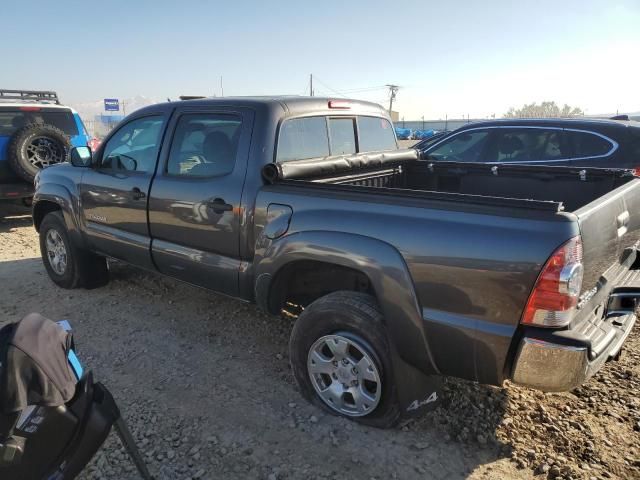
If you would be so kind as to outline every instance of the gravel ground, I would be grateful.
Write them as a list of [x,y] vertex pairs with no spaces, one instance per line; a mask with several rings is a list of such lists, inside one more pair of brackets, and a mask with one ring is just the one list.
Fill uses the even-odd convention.
[[[300,479],[563,478],[640,478],[640,400],[637,396],[640,372],[640,337],[634,331],[620,362],[610,363],[585,386],[566,394],[545,394],[509,385],[497,388],[448,379],[443,404],[432,414],[409,421],[394,430],[371,429],[327,414],[307,404],[297,393],[288,365],[287,344],[292,322],[265,316],[253,306],[120,264],[112,264],[112,283],[98,290],[62,291],[49,282],[39,257],[37,237],[25,208],[0,203],[0,325],[36,311],[54,319],[69,318],[74,326],[81,359],[113,392],[154,475],[159,479]],[[87,479],[135,479],[139,477],[113,434],[80,478]]]

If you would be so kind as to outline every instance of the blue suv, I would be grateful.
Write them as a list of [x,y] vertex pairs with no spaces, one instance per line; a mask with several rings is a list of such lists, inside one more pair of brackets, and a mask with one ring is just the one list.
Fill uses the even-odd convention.
[[29,199],[33,193],[33,180],[38,171],[49,166],[66,160],[68,150],[72,147],[87,145],[89,137],[85,127],[77,112],[69,107],[61,105],[56,92],[44,91],[0,90],[0,199]]

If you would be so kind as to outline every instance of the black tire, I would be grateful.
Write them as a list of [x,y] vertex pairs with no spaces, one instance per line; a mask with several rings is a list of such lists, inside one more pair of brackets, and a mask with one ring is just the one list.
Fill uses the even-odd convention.
[[[69,289],[83,287],[88,289],[102,286],[108,283],[108,268],[106,259],[78,247],[74,244],[69,235],[61,212],[51,212],[45,216],[41,223],[39,231],[41,256],[46,270],[52,281],[62,288]],[[64,247],[65,253],[65,268],[57,272],[48,254],[47,243],[49,231],[53,237],[57,235]]]
[[10,166],[17,175],[28,182],[33,182],[35,176],[39,170],[48,166],[65,161],[71,146],[70,139],[62,130],[51,125],[41,124],[29,124],[15,131],[8,144],[8,161]]
[[[339,291],[327,295],[311,303],[296,320],[290,339],[290,360],[294,376],[303,396],[309,401],[333,414],[346,417],[361,423],[380,428],[388,428],[397,424],[400,418],[400,406],[397,398],[390,358],[388,341],[382,314],[375,298],[366,294],[348,291]],[[345,415],[332,409],[323,401],[315,390],[307,368],[307,362],[309,351],[316,341],[322,337],[336,334],[356,340],[373,359],[380,374],[382,395],[378,404],[372,412],[363,416],[353,416]]]

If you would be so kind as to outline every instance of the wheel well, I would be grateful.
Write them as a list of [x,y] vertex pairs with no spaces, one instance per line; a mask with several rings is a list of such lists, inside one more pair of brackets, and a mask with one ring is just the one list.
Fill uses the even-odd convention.
[[360,271],[348,267],[317,261],[305,260],[292,262],[281,269],[277,274],[272,284],[269,295],[269,311],[273,314],[283,313],[290,316],[297,316],[308,305],[317,299],[335,291],[348,290],[366,293],[376,296],[368,276]]
[[41,201],[36,204],[33,210],[33,221],[36,231],[39,231],[39,228],[42,221],[47,214],[56,211],[61,211],[61,206],[53,202],[47,201]]

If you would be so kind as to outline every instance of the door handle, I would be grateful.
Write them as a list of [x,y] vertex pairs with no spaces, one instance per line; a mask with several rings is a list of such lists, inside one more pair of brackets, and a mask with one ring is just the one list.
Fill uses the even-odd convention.
[[224,200],[220,198],[213,199],[215,200],[207,202],[208,207],[212,209],[216,213],[223,213],[227,211],[232,211],[234,207],[230,204],[227,204]]
[[146,194],[139,189],[138,187],[134,187],[131,191],[131,194],[134,200],[137,200],[142,199],[146,197]]

